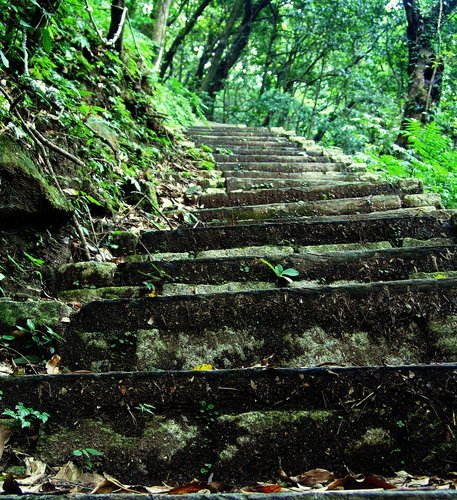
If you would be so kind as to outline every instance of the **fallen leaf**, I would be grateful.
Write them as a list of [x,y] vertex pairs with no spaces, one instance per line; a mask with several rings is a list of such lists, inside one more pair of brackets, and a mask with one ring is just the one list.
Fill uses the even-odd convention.
[[276,484],[265,484],[263,485],[259,485],[247,488],[245,491],[252,492],[269,494],[279,492],[283,489],[280,485]]
[[208,485],[196,482],[195,483],[191,483],[173,488],[172,489],[165,492],[166,494],[171,495],[176,495],[192,493],[196,493],[202,490],[207,489],[208,489]]
[[199,364],[192,368],[192,370],[197,371],[207,371],[214,370],[214,369],[213,365],[209,364]]
[[13,374],[14,373],[14,369],[12,365],[6,360],[1,362],[0,363],[0,376],[8,376]]
[[89,494],[110,494],[115,492],[140,493],[142,492],[130,488],[127,486],[121,483],[116,479],[108,474],[104,473],[102,479]]
[[19,484],[23,486],[31,486],[36,484],[44,479],[46,475],[47,464],[39,460],[29,456],[24,457],[24,462],[26,466],[26,478],[20,480]]
[[389,483],[383,479],[376,476],[367,476],[362,480],[358,480],[351,476],[346,476],[343,478],[337,479],[328,485],[327,488],[329,490],[334,490],[338,489],[349,490],[376,489],[394,489],[397,487],[390,483]]
[[67,481],[73,483],[77,481],[83,473],[73,462],[69,461],[65,465],[61,467],[57,473],[53,478],[54,479]]
[[293,484],[297,484],[305,486],[312,487],[318,484],[325,484],[335,480],[335,476],[329,471],[324,469],[317,468],[305,472],[296,476],[287,476],[281,468],[279,472],[281,479],[285,480]]
[[46,368],[47,374],[54,375],[56,375],[60,373],[59,365],[61,360],[61,358],[59,355],[55,354],[46,364]]
[[148,297],[153,298],[157,297],[157,295],[158,295],[156,290],[154,290],[150,291],[147,295]]
[[11,426],[0,424],[0,458],[2,457],[4,452],[4,448],[6,444],[9,440],[13,433],[13,430]]

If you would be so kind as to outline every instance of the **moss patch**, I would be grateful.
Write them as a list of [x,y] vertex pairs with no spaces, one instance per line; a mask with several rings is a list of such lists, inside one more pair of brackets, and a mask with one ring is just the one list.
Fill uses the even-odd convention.
[[72,311],[68,306],[54,301],[34,301],[30,300],[25,302],[19,302],[7,299],[0,299],[0,327],[7,330],[14,329],[18,324],[22,326],[29,318],[33,321],[37,327],[43,327],[48,326],[54,329],[59,329],[61,325],[61,319],[66,316],[70,315]]
[[146,296],[145,287],[124,286],[122,287],[109,287],[99,288],[83,289],[67,290],[59,293],[60,299],[69,302],[74,301],[83,303],[87,303],[99,299],[139,298],[138,297]]
[[4,136],[0,136],[0,180],[3,191],[0,200],[0,219],[3,225],[8,225],[8,221],[15,225],[19,220],[28,222],[35,220],[47,224],[68,219],[72,212],[72,208],[65,198],[58,192],[56,188],[50,185],[34,163],[15,142]]
[[263,341],[250,332],[244,331],[236,331],[226,328],[218,331],[206,331],[197,336],[188,335],[184,333],[174,335],[166,334],[162,335],[157,329],[138,331],[137,342],[137,366],[139,370],[191,369],[197,365],[208,362],[218,368],[230,368],[242,366],[244,361],[252,357],[252,353],[262,348]]

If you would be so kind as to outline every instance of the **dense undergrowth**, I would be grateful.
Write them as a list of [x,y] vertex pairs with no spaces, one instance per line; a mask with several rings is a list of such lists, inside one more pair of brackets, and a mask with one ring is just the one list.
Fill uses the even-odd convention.
[[[133,29],[126,33],[123,54],[119,54],[102,44],[80,3],[80,15],[74,15],[75,5],[62,4],[42,33],[41,43],[33,54],[20,52],[26,31],[16,33],[16,42],[2,51],[3,76],[0,100],[0,119],[5,125],[3,132],[24,143],[45,170],[45,162],[24,124],[39,131],[55,144],[81,160],[83,164],[77,164],[53,151],[49,152],[56,170],[57,180],[65,193],[80,211],[89,210],[96,214],[112,214],[140,201],[143,208],[160,210],[160,201],[156,196],[156,189],[169,176],[184,169],[190,171],[205,157],[204,153],[182,145],[183,139],[182,130],[203,115],[200,100],[175,80],[170,80],[165,84],[159,82],[149,58],[151,42]],[[26,24],[26,7],[9,4],[5,18],[14,19],[18,26]],[[100,30],[106,30],[106,10],[101,7],[91,13]],[[23,71],[16,72],[17,65],[24,65]],[[160,218],[156,212],[153,219],[159,224]]]
[[380,152],[381,148],[375,146],[368,149],[368,155],[362,155],[370,161],[372,170],[382,173],[386,178],[399,177],[414,177],[422,180],[426,191],[436,192],[441,195],[445,207],[457,209],[457,152],[450,140],[443,132],[436,123],[431,123],[424,126],[417,121],[410,121],[406,126],[405,135],[408,142],[406,149],[395,144],[391,145],[391,154]]

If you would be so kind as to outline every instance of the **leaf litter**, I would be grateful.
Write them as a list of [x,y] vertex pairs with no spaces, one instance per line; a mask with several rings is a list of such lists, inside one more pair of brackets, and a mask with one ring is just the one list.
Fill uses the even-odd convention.
[[338,477],[328,470],[317,468],[295,475],[289,475],[280,467],[273,481],[239,487],[235,487],[213,480],[213,473],[206,483],[195,479],[186,484],[174,486],[166,484],[158,485],[126,485],[104,472],[85,471],[71,460],[60,467],[52,468],[43,462],[30,456],[22,456],[22,462],[25,466],[24,476],[15,476],[10,473],[4,474],[0,484],[4,494],[32,494],[41,493],[64,494],[111,494],[115,493],[130,494],[154,494],[175,495],[230,492],[271,494],[276,493],[309,491],[322,492],[336,490],[355,490],[359,491],[370,490],[427,490],[444,489],[453,490],[457,489],[457,473],[450,473],[448,479],[434,476],[416,476],[404,471],[398,471],[394,477],[386,478],[374,475],[359,476],[353,475]]

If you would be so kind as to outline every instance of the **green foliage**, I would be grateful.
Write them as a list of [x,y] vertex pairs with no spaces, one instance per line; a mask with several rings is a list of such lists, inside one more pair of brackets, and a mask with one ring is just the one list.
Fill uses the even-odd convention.
[[288,268],[284,269],[284,267],[280,264],[273,266],[271,263],[264,259],[260,259],[260,261],[271,269],[277,278],[281,278],[285,280],[290,283],[294,281],[290,278],[299,276],[299,271],[293,268]]
[[44,326],[44,330],[38,329],[35,324],[31,319],[27,319],[26,326],[15,325],[17,329],[25,334],[23,341],[23,344],[25,348],[36,347],[42,355],[51,355],[55,353],[55,349],[53,345],[56,342],[62,340],[62,337],[49,326]]
[[451,208],[457,208],[457,153],[449,138],[444,135],[436,123],[432,123],[422,126],[418,121],[412,120],[407,123],[404,133],[408,140],[409,149],[395,147],[395,156],[390,154],[370,155],[374,161],[373,170],[381,170],[387,177],[414,177],[423,180],[426,189],[440,194],[446,207]]
[[19,424],[22,429],[29,428],[36,423],[46,423],[50,416],[47,412],[41,412],[32,408],[25,407],[23,403],[19,402],[15,407],[15,410],[6,409],[2,414],[10,417]]
[[87,471],[92,471],[94,467],[93,459],[99,459],[104,456],[104,453],[96,449],[88,448],[84,448],[82,449],[76,449],[72,451],[72,455],[77,458],[81,460],[83,466]]
[[146,413],[150,415],[155,415],[155,406],[152,405],[147,403],[141,403],[134,409],[138,409],[142,413]]

